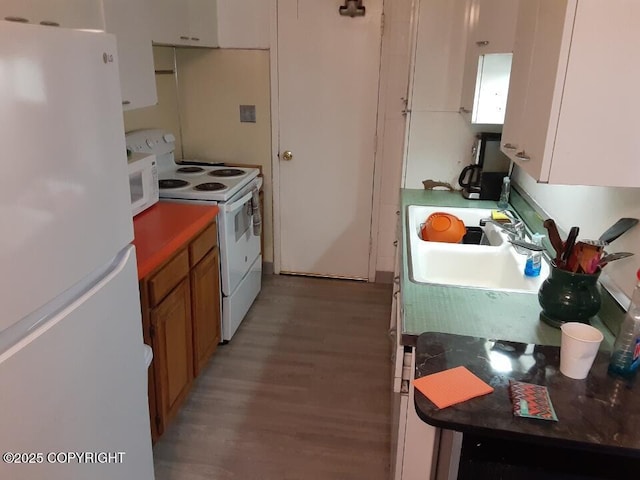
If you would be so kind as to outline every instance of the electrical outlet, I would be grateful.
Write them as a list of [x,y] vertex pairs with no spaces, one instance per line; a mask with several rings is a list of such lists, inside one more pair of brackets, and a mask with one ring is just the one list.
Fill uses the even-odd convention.
[[245,123],[256,123],[256,105],[239,105],[240,115],[240,122]]

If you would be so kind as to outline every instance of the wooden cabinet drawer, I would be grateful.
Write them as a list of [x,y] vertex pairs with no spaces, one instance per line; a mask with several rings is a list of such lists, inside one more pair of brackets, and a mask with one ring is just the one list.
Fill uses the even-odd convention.
[[157,273],[148,282],[149,288],[149,300],[152,307],[158,304],[189,272],[189,257],[187,249],[184,249],[172,259]]
[[207,226],[199,236],[190,243],[189,248],[189,252],[190,266],[192,267],[196,265],[213,247],[217,245],[217,226],[215,221],[208,226]]

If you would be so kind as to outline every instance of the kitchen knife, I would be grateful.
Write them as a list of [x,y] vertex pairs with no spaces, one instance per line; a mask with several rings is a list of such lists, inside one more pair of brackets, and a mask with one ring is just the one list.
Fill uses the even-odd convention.
[[555,262],[558,267],[561,262],[561,257],[564,250],[564,243],[560,236],[556,225],[553,219],[549,218],[543,222],[543,226],[547,229],[549,235],[549,239],[556,253]]
[[634,253],[630,252],[618,252],[614,253],[608,254],[601,258],[598,264],[599,267],[604,267],[607,263],[634,255]]
[[627,231],[632,228],[637,224],[639,220],[635,218],[621,218],[605,231],[599,238],[599,240],[609,243],[613,241]]

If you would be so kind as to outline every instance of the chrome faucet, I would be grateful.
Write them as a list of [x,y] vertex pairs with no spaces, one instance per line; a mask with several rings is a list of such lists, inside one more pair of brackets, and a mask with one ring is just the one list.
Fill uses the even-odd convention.
[[496,221],[490,218],[486,218],[480,219],[479,226],[484,226],[487,224],[491,224],[497,227],[506,232],[511,240],[518,240],[523,241],[525,238],[525,229],[524,222],[515,218],[510,214],[505,211],[500,211],[509,217],[510,223],[504,223]]

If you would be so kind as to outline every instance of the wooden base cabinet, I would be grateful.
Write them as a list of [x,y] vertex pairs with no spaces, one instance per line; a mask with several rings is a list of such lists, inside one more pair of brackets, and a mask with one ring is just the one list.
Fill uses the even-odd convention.
[[219,259],[216,224],[215,220],[208,225],[192,240],[179,248],[177,252],[149,275],[140,281],[140,289],[145,343],[152,345],[153,359],[149,372],[149,403],[152,441],[155,443],[178,412],[188,395],[194,379],[202,370],[220,342],[221,338],[220,317]]

